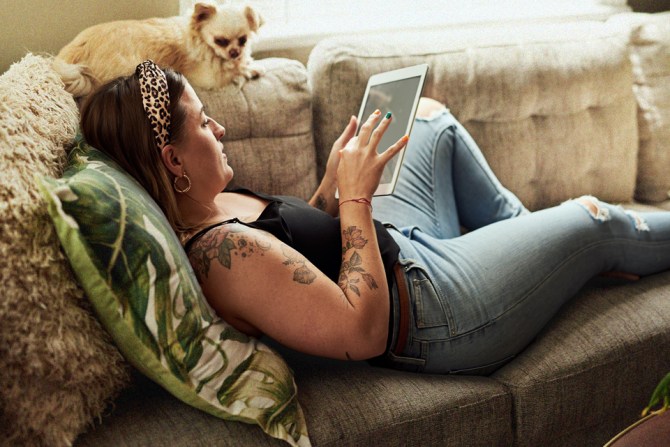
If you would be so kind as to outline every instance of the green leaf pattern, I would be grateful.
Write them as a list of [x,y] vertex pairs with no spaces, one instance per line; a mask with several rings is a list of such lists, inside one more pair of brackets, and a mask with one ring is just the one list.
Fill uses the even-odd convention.
[[[52,216],[80,234],[95,269],[112,291],[117,310],[128,330],[168,373],[213,407],[226,418],[256,423],[272,436],[282,439],[293,445],[309,445],[305,421],[297,400],[297,392],[291,370],[275,352],[257,340],[240,333],[219,318],[204,298],[184,252],[160,210],[139,185],[102,153],[87,146],[80,138],[70,155],[70,164],[61,180],[41,180],[55,211]],[[231,247],[225,247],[218,255],[221,261],[229,260]]]
[[68,185],[62,185],[54,190],[54,195],[52,196],[57,204],[57,211],[59,215],[63,220],[66,224],[75,229],[78,229],[79,227],[76,221],[70,216],[64,212],[62,206],[61,202],[69,202],[76,201],[78,198],[74,193],[69,187]]

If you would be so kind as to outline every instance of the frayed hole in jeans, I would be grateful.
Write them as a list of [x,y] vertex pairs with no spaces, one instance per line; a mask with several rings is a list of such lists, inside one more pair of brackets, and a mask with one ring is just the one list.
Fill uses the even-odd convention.
[[631,210],[624,210],[625,214],[629,216],[634,224],[635,228],[638,232],[649,232],[650,229],[645,219],[635,211]]
[[583,196],[575,200],[576,204],[577,203],[589,212],[590,216],[597,221],[601,222],[605,222],[611,220],[610,210],[603,206],[600,201],[596,198],[592,196]]

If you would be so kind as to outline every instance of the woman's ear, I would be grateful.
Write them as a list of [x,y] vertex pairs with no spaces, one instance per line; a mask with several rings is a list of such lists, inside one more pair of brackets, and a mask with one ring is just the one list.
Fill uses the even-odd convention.
[[168,170],[174,175],[178,177],[183,175],[184,169],[183,165],[180,158],[178,154],[177,148],[171,144],[166,144],[161,151],[161,158],[163,163]]

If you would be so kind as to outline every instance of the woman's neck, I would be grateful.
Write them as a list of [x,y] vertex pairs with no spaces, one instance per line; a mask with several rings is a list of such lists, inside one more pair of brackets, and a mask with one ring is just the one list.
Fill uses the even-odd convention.
[[216,196],[206,199],[199,198],[188,193],[177,194],[177,205],[183,220],[187,227],[197,227],[211,223],[219,220],[226,214],[219,201],[216,200]]

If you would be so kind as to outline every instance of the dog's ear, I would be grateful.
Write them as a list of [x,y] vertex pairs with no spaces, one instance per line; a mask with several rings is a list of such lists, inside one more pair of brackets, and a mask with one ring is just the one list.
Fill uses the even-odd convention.
[[255,32],[262,26],[265,22],[262,16],[258,13],[250,6],[246,6],[244,9],[244,14],[247,20],[250,29]]
[[192,21],[197,24],[201,23],[207,20],[216,13],[216,8],[214,5],[205,3],[196,3],[194,6],[194,11],[192,17]]

